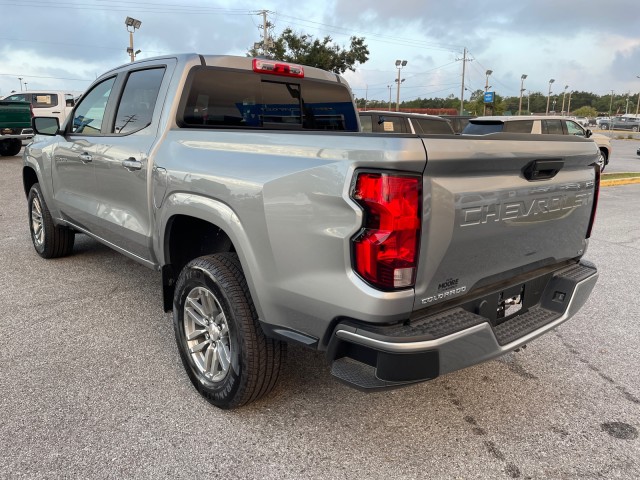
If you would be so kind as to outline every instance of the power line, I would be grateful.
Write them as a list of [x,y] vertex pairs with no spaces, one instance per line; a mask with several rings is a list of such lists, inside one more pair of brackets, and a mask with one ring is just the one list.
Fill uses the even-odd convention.
[[8,76],[28,78],[52,79],[60,80],[73,81],[80,81],[91,82],[95,79],[90,79],[68,78],[63,77],[43,76],[29,75],[18,73],[0,73],[0,76]]

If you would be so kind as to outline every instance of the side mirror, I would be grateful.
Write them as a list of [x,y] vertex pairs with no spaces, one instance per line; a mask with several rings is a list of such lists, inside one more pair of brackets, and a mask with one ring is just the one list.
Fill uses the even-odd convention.
[[32,120],[32,126],[35,133],[41,135],[54,136],[58,134],[60,128],[59,121],[58,117],[34,117]]
[[590,129],[586,129],[585,132],[585,136],[586,138],[590,138],[591,137],[593,133]]

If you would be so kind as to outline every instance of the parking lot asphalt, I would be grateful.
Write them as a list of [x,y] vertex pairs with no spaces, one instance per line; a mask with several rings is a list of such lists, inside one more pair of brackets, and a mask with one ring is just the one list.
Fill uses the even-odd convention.
[[0,158],[0,313],[0,478],[198,478],[323,479],[421,478],[640,479],[640,301],[640,185],[602,188],[596,225],[586,257],[598,265],[601,276],[587,304],[576,317],[529,345],[525,350],[409,388],[370,394],[361,393],[334,381],[322,354],[292,347],[278,386],[271,395],[238,411],[220,411],[203,400],[190,384],[182,368],[173,337],[170,315],[161,311],[161,276],[80,234],[73,256],[46,262],[35,253],[28,234],[26,202],[21,185],[21,159]]
[[637,149],[640,148],[640,140],[616,139],[612,139],[611,143],[613,150],[612,156],[605,170],[605,173],[628,172],[640,172],[640,155],[637,155]]

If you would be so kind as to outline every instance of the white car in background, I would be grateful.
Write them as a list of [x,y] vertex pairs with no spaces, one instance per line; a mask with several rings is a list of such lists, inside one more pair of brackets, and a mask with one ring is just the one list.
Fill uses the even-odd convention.
[[32,104],[34,117],[57,117],[61,126],[67,116],[72,110],[79,93],[70,91],[36,90],[30,90],[32,91],[15,92],[2,98],[2,100],[21,101],[26,101]]
[[599,164],[602,172],[608,164],[612,151],[612,147],[608,136],[600,134],[594,134],[591,130],[586,129],[571,118],[559,116],[485,116],[472,119],[462,132],[463,135],[483,135],[500,132],[515,133],[568,135],[581,136],[592,139],[597,145],[600,152]]

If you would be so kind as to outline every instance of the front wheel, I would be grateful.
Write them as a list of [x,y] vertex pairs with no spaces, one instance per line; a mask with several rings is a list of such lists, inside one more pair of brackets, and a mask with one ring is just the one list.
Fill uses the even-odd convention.
[[632,126],[632,131],[634,132],[638,132],[639,129],[638,126],[634,126],[633,128]]
[[209,402],[221,408],[235,408],[256,400],[272,390],[278,377],[285,350],[284,343],[266,337],[261,329],[244,275],[236,254],[222,253],[198,258],[190,262],[181,272],[176,286],[173,309],[174,331],[182,362],[193,385]]
[[72,252],[75,239],[75,232],[67,227],[55,225],[52,218],[41,191],[39,184],[35,183],[30,190],[28,198],[28,211],[30,230],[32,242],[37,253],[42,257],[47,259],[60,257],[68,255]]
[[603,172],[608,162],[608,159],[606,151],[600,150],[599,156],[598,157],[597,162],[600,167],[600,172]]

